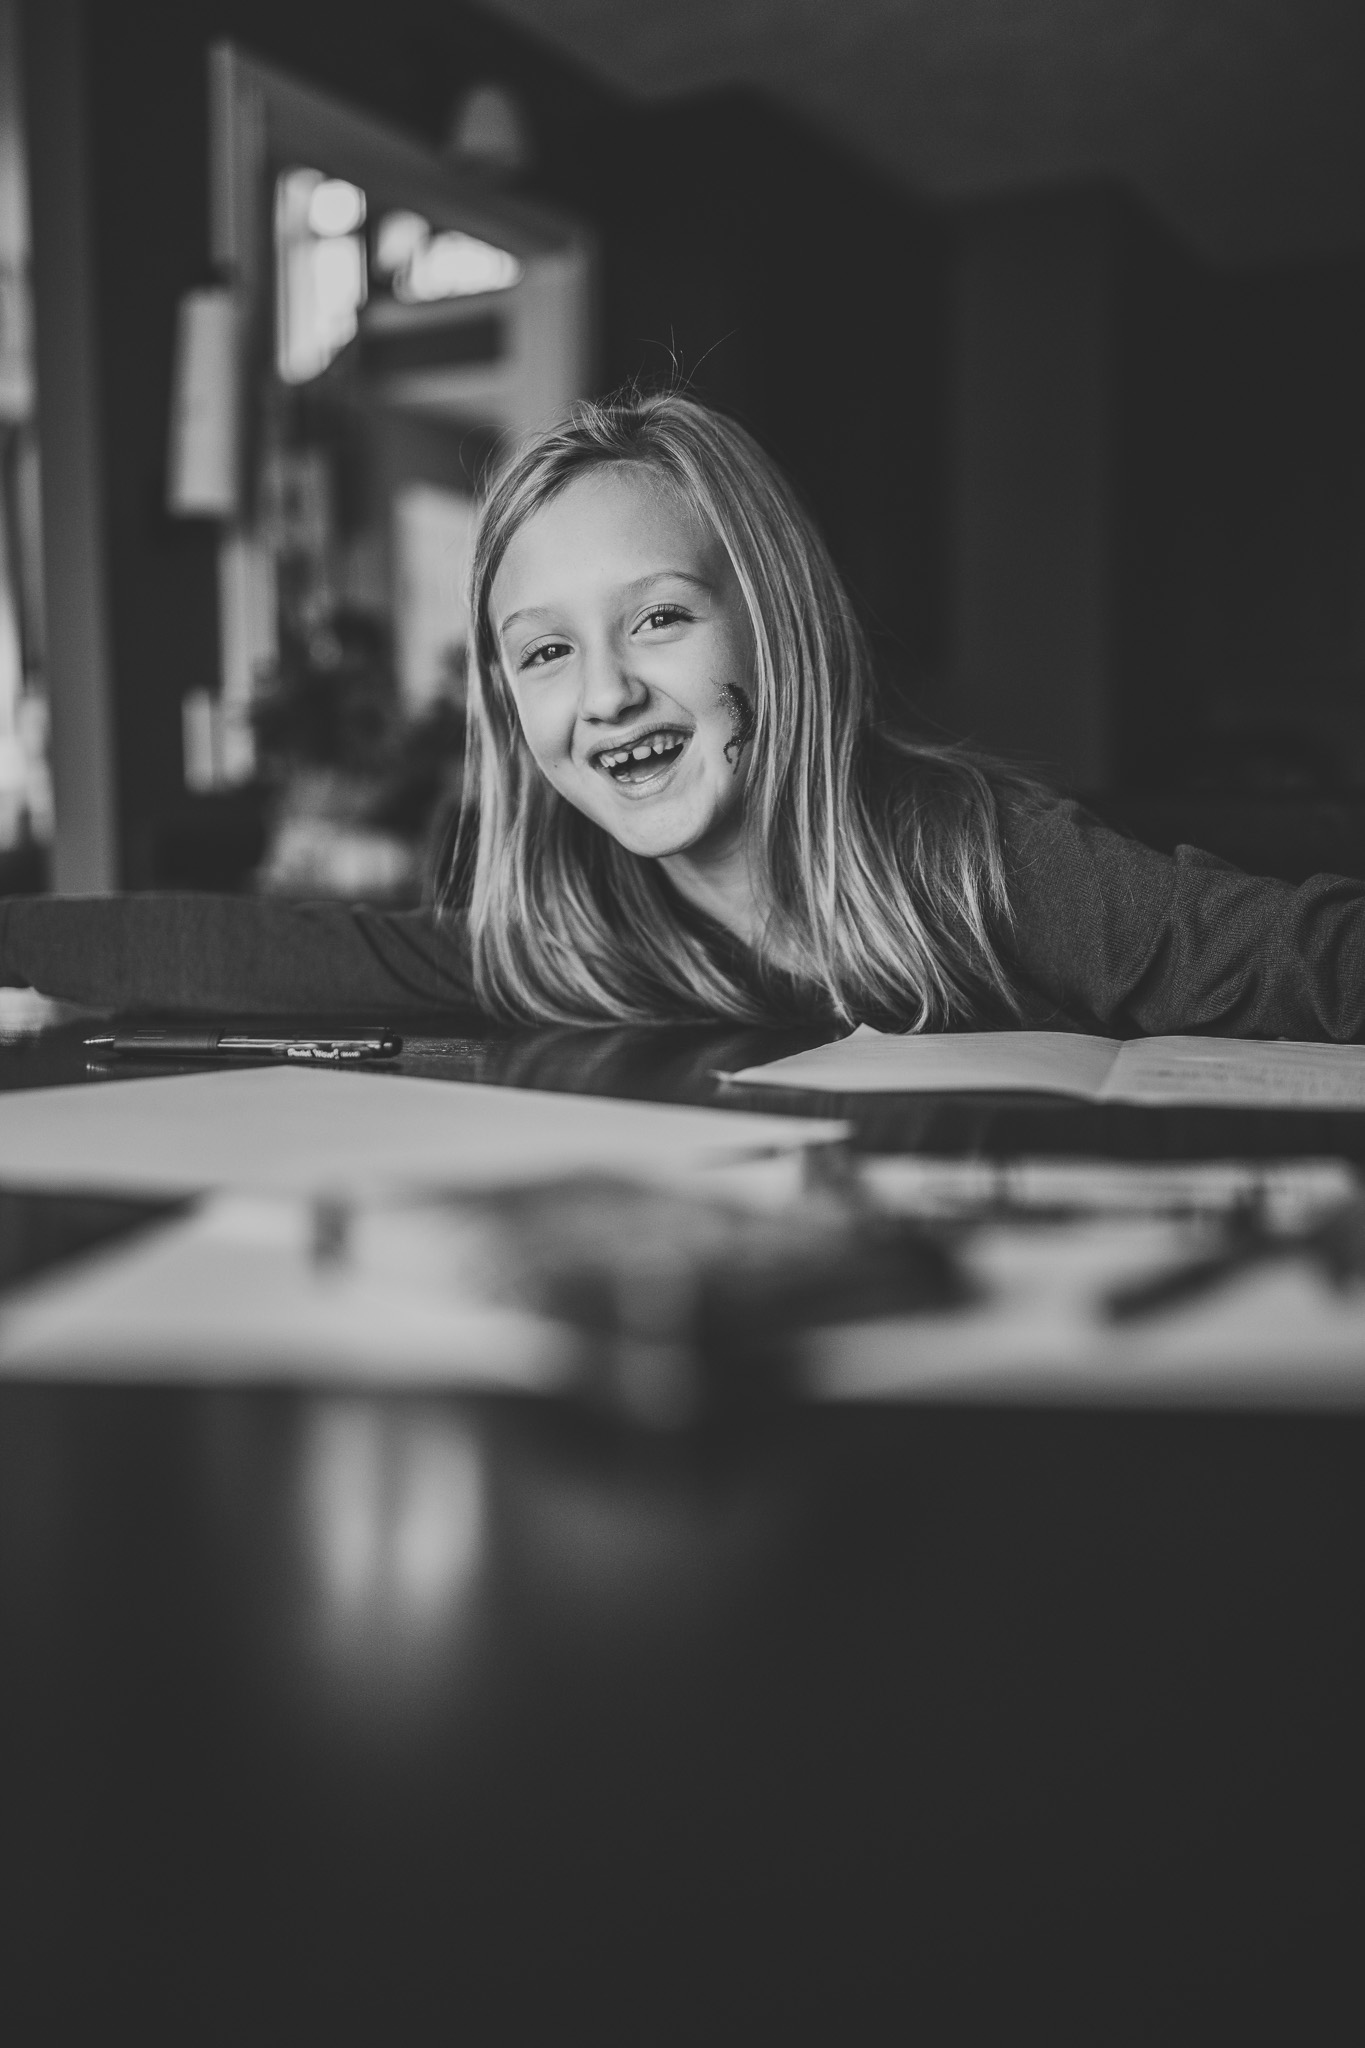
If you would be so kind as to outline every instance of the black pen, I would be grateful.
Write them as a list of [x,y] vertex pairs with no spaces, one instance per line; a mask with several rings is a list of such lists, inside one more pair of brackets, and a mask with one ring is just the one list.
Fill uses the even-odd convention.
[[331,1064],[384,1061],[396,1059],[403,1050],[403,1038],[383,1031],[323,1037],[304,1034],[258,1035],[207,1029],[144,1029],[113,1031],[84,1039],[87,1050],[108,1056],[150,1059],[196,1057],[234,1059],[287,1060]]

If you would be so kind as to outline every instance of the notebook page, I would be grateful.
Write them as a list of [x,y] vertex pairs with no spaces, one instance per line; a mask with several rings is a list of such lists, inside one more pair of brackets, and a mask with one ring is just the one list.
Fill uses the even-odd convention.
[[888,1034],[864,1026],[835,1043],[731,1074],[730,1080],[751,1084],[792,1087],[835,1093],[1044,1092],[1097,1099],[1119,1049],[1119,1042],[1103,1037],[1067,1033],[1019,1032]]
[[1132,1040],[1124,1043],[1101,1092],[1101,1100],[1148,1105],[1197,1105],[1252,1108],[1365,1109],[1365,1046],[1275,1040],[1271,1041],[1169,1036]]

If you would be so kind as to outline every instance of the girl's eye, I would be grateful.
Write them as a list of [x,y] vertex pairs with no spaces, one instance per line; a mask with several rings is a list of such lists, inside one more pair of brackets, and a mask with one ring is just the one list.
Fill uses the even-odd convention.
[[641,628],[659,629],[686,620],[689,616],[684,607],[676,604],[662,604],[653,607],[645,614],[640,623]]
[[520,671],[534,666],[543,665],[548,661],[556,659],[570,651],[566,643],[550,642],[540,644],[528,650],[521,658],[518,664]]

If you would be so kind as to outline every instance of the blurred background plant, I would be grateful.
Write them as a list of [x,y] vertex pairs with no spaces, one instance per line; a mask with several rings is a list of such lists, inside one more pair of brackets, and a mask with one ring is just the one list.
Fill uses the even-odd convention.
[[399,691],[388,622],[368,613],[340,608],[311,635],[282,634],[278,662],[261,678],[252,716],[260,780],[267,793],[267,835],[255,882],[266,893],[342,896],[397,903],[420,901],[431,854],[459,802],[464,749],[463,656],[452,648],[446,686],[415,713],[405,708]]

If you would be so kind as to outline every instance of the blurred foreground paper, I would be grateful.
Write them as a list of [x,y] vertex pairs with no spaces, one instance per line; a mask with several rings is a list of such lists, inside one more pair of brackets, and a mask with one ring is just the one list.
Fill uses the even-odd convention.
[[213,1198],[192,1214],[152,1226],[134,1239],[84,1257],[0,1299],[0,1376],[145,1382],[230,1383],[274,1382],[497,1387],[526,1392],[552,1392],[574,1368],[574,1339],[561,1326],[514,1307],[479,1300],[358,1262],[318,1260],[310,1204],[285,1197],[233,1195]]
[[751,1152],[789,1149],[842,1136],[842,1125],[789,1117],[753,1115],[395,1076],[321,1072],[269,1067],[12,1092],[0,1097],[0,1180],[25,1187],[181,1193],[220,1189],[350,1192],[381,1188],[478,1188],[593,1168],[666,1175]]
[[1122,1041],[1094,1035],[1034,1031],[930,1034],[883,1034],[863,1025],[845,1039],[728,1076],[747,1085],[781,1086],[834,1093],[1045,1092],[1105,1103],[1311,1109],[1365,1109],[1365,1046],[1166,1035]]
[[[601,1346],[596,1323],[560,1320],[537,1294],[545,1265],[554,1266],[556,1228],[570,1234],[586,1212],[591,1233],[607,1180],[571,1174],[545,1206],[518,1207],[517,1192],[376,1194],[353,1202],[281,1192],[236,1192],[211,1195],[19,1284],[0,1296],[0,1376],[117,1382],[273,1383],[492,1388],[539,1394],[582,1382],[584,1364]],[[792,1151],[679,1167],[664,1191],[637,1175],[622,1185],[647,1219],[652,1198],[671,1214],[688,1201],[719,1205],[720,1227],[793,1209],[803,1199],[802,1161]],[[624,1253],[623,1277],[638,1277],[638,1239]]]
[[1128,1323],[1114,1323],[1104,1313],[1105,1296],[1113,1289],[1209,1250],[1209,1216],[1164,1214],[1050,1221],[1022,1218],[984,1224],[964,1243],[961,1256],[976,1298],[963,1308],[821,1330],[804,1339],[802,1384],[809,1395],[835,1401],[883,1400],[961,1404],[1332,1410],[1365,1409],[1365,1287],[1335,1287],[1310,1259],[1286,1256],[1254,1264],[1215,1288]]
[[[321,1204],[289,1195],[231,1194],[210,1197],[190,1211],[25,1284],[0,1299],[0,1378],[121,1383],[355,1385],[390,1388],[495,1389],[538,1396],[579,1384],[583,1338],[569,1326],[495,1296],[459,1252],[470,1218],[440,1207],[374,1206],[353,1216],[350,1242],[334,1253],[319,1232]],[[1106,1291],[1197,1252],[1215,1225],[1209,1216],[1162,1214],[1063,1222],[1023,1219],[984,1223],[961,1247],[975,1296],[961,1306],[812,1331],[800,1341],[796,1390],[815,1400],[1024,1406],[1350,1410],[1365,1409],[1365,1289],[1336,1290],[1307,1261],[1290,1258],[1252,1268],[1209,1294],[1119,1327],[1103,1317]]]

